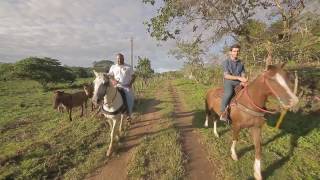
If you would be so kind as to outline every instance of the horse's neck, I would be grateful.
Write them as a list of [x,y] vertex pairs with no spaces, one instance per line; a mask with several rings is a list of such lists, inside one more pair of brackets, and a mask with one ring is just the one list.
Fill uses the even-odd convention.
[[110,106],[116,107],[120,105],[122,105],[122,99],[121,95],[118,91],[116,87],[115,87],[110,83],[108,88],[107,89],[106,95],[104,101],[104,102]]
[[[247,86],[247,92],[249,96],[250,97],[247,97],[247,95],[242,96],[242,99],[246,101],[248,100],[247,98],[250,98],[256,105],[260,107],[264,107],[266,101],[269,94],[267,91],[267,86],[266,88],[262,78],[264,77],[261,75],[259,76]],[[250,104],[250,106],[254,106],[252,105]]]

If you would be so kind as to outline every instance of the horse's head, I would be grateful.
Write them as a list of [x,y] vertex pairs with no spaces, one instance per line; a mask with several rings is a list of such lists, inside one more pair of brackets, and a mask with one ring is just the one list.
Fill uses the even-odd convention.
[[269,65],[266,72],[263,75],[265,79],[264,80],[271,94],[272,93],[277,98],[283,107],[288,108],[292,107],[298,103],[298,98],[293,92],[290,88],[291,87],[292,89],[292,84],[289,79],[288,76],[287,72],[283,69],[284,65],[285,64],[280,64],[278,65]]
[[97,105],[101,103],[103,101],[104,97],[106,94],[107,88],[111,86],[110,79],[112,78],[105,73],[99,73],[95,71],[94,70],[95,78],[95,79],[93,83],[94,90],[93,91],[92,102]]
[[62,103],[62,99],[63,97],[64,91],[63,91],[58,90],[54,91],[54,107],[52,108],[57,109],[58,105]]

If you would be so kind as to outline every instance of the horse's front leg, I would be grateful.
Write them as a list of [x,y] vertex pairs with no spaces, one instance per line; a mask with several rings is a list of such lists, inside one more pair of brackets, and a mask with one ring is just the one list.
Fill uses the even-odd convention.
[[121,136],[122,130],[122,128],[124,116],[123,114],[120,115],[120,119],[119,132],[120,137]]
[[214,133],[216,137],[219,137],[219,134],[217,132],[217,120],[214,120]]
[[110,156],[112,152],[113,142],[114,131],[116,124],[116,120],[114,119],[109,120],[112,122],[109,124],[112,124],[111,129],[110,138],[110,142],[109,147],[107,153],[108,158]]
[[232,126],[233,134],[233,139],[231,149],[231,155],[232,159],[236,161],[238,160],[238,156],[237,156],[235,148],[236,148],[236,144],[238,140],[239,137],[240,127],[239,127],[235,125]]
[[70,121],[72,121],[72,108],[68,108],[69,118]]
[[261,128],[259,127],[252,127],[252,131],[251,131],[254,144],[255,148],[255,154],[254,171],[254,176],[257,180],[261,180],[262,179],[261,170]]
[[83,115],[83,111],[84,107],[83,108],[84,104],[82,104],[81,107],[81,113],[80,117],[84,116]]

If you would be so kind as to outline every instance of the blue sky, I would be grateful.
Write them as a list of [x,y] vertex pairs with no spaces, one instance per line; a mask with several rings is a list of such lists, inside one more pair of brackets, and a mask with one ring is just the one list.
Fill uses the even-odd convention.
[[[49,57],[59,59],[64,65],[90,67],[92,62],[104,59],[114,60],[116,53],[121,52],[125,55],[126,62],[130,62],[130,37],[134,37],[134,59],[136,60],[138,56],[148,57],[151,61],[152,67],[158,72],[179,69],[184,64],[168,54],[169,49],[175,46],[175,42],[171,41],[159,44],[149,36],[142,21],[148,20],[156,14],[156,8],[142,3],[142,0],[33,0],[0,0],[0,62],[14,62],[29,56]],[[222,55],[221,50],[224,44],[224,39],[221,42],[211,46],[210,51]],[[318,11],[317,0],[312,3],[308,3],[306,9],[313,12]]]
[[175,59],[167,54],[168,50],[175,44],[173,42],[161,43],[161,45],[150,37],[142,23],[156,13],[156,9],[151,6],[143,4],[141,0],[37,0],[0,0],[0,62],[13,62],[29,56],[49,57],[58,59],[64,64],[74,66],[82,66],[87,67],[92,65],[92,62],[104,59],[115,60],[115,53],[122,52],[125,56],[125,60],[130,63],[130,37],[134,38],[134,60],[139,56],[150,57],[153,68],[157,71],[165,71],[179,69],[183,63]]

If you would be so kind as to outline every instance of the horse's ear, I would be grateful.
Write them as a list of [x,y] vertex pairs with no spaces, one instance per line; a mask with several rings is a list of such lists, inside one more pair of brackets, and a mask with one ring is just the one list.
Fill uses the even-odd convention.
[[94,69],[93,71],[96,77],[98,76],[98,71],[97,73]]
[[114,76],[112,75],[108,75],[109,79],[114,80],[115,80]]
[[267,71],[272,70],[276,67],[273,65],[268,65],[267,67]]
[[61,90],[57,90],[53,92],[56,94],[63,93],[65,92]]

